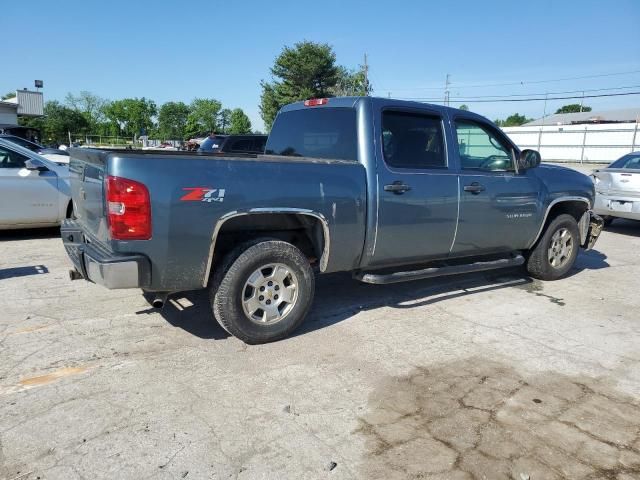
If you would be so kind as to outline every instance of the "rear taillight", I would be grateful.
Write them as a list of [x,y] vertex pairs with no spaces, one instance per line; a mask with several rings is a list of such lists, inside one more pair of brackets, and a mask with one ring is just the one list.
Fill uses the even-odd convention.
[[121,177],[108,176],[106,182],[106,197],[108,220],[111,238],[115,240],[146,240],[151,238],[152,231],[150,198],[148,188],[141,183]]
[[309,106],[315,106],[324,105],[328,103],[328,98],[312,98],[314,99],[309,99],[304,101],[304,105],[308,107]]

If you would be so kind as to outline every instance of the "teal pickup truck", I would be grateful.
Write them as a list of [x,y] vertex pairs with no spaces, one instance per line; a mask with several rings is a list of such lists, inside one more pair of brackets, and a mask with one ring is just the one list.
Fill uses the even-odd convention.
[[170,293],[208,288],[213,315],[226,330],[247,343],[263,343],[285,337],[301,324],[312,305],[315,272],[349,271],[362,282],[379,284],[523,265],[532,277],[547,280],[559,279],[571,269],[580,248],[592,248],[602,228],[602,219],[591,212],[595,196],[591,178],[570,169],[540,164],[540,154],[531,150],[520,151],[500,129],[483,117],[470,112],[439,106],[371,97],[312,99],[283,107],[276,118],[263,155],[70,149],[71,190],[76,218],[63,222],[62,239],[75,268],[69,272],[72,279],[84,278],[109,288],[139,288],[155,296],[153,305],[160,308]]

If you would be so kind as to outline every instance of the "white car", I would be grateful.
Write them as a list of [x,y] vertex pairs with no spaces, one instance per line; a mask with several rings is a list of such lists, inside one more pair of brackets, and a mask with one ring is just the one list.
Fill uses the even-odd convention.
[[14,135],[2,134],[0,138],[23,147],[48,159],[60,165],[68,164],[70,160],[69,154],[64,149],[58,148],[51,148],[45,147],[36,143]]
[[0,138],[0,230],[25,228],[46,227],[60,225],[61,221],[72,216],[73,211],[70,193],[69,174],[69,166],[61,166],[27,149],[6,140]]
[[622,157],[603,169],[594,170],[592,177],[595,185],[596,195],[595,204],[593,210],[604,218],[606,226],[616,218],[623,218],[635,220],[640,220],[640,152],[633,152]]

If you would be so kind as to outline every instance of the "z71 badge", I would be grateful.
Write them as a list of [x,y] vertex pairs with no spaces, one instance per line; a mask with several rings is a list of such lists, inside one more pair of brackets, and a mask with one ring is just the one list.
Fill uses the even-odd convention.
[[179,199],[182,201],[188,201],[211,202],[223,202],[225,194],[225,189],[214,189],[207,187],[186,187],[181,190],[188,192]]

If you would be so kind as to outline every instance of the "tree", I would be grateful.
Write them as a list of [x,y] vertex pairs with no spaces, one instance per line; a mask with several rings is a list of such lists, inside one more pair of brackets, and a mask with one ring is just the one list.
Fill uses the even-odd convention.
[[231,121],[231,116],[232,112],[229,108],[225,108],[220,111],[218,115],[218,123],[220,127],[220,133],[228,133],[228,129]]
[[212,99],[195,98],[190,105],[190,112],[188,116],[186,132],[187,136],[190,137],[209,134],[216,131],[218,127],[218,116],[222,106],[218,100]]
[[239,108],[235,108],[231,113],[230,117],[230,121],[229,134],[246,134],[251,133],[251,124],[250,120],[246,114]]
[[295,44],[293,48],[285,46],[283,50],[275,60],[274,64],[270,70],[273,78],[272,82],[261,81],[262,90],[260,110],[265,125],[270,128],[279,108],[288,103],[315,97],[325,97],[332,96],[339,77],[339,70],[336,64],[336,57],[331,46],[327,44],[321,44],[308,41],[304,41]]
[[336,96],[368,96],[372,91],[372,87],[365,75],[365,71],[363,66],[359,66],[358,70],[350,70],[342,66],[338,66],[338,77],[336,85],[332,93]]
[[16,97],[16,93],[14,92],[7,92],[6,94],[2,95],[2,97],[0,99],[2,101],[8,100],[13,98]]
[[558,109],[555,113],[558,114],[570,113],[585,112],[589,112],[593,109],[592,108],[588,106],[582,106],[579,104],[567,104],[569,105],[565,105]]
[[44,106],[44,117],[38,118],[33,118],[19,117],[19,124],[40,130],[43,142],[48,143],[69,143],[69,133],[74,134],[86,134],[89,128],[89,124],[84,116],[75,110],[62,105],[57,101],[47,101]]
[[190,111],[189,107],[184,102],[167,102],[162,105],[159,111],[158,118],[158,134],[164,139],[174,139],[183,140],[185,137],[185,130],[187,125],[187,121]]
[[519,126],[533,120],[517,113],[511,115],[504,120],[497,119],[493,122],[498,126],[503,127]]
[[104,112],[106,116],[112,123],[118,127],[119,131],[129,136],[142,135],[144,131],[149,131],[153,126],[153,118],[157,113],[157,108],[155,102],[143,98],[127,98],[120,100],[113,101],[104,108]]
[[469,107],[465,104],[463,104],[459,106],[459,109],[464,111],[468,111],[469,109]]
[[76,96],[69,92],[65,98],[65,103],[70,107],[79,112],[84,116],[88,123],[91,133],[103,133],[99,131],[103,129],[106,118],[104,111],[109,102],[105,99],[88,91],[82,91]]

